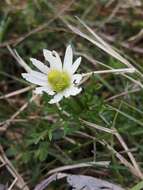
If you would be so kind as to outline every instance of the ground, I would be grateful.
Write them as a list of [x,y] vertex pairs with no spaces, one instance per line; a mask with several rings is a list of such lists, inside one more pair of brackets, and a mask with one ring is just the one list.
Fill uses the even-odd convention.
[[[113,0],[61,0],[57,1],[39,0],[6,0],[0,2],[0,133],[1,155],[6,157],[18,173],[22,178],[22,183],[26,183],[30,189],[33,189],[36,185],[49,176],[49,172],[62,166],[67,166],[66,173],[92,176],[118,184],[128,190],[143,180],[143,150],[142,146],[143,122],[143,44],[142,46],[143,34],[142,30],[143,24],[143,2],[140,0],[125,0],[119,1]],[[22,78],[21,73],[26,72],[12,55],[10,51],[15,49],[24,61],[32,68],[31,57],[44,62],[43,49],[56,50],[60,55],[63,61],[65,49],[70,43],[74,51],[74,61],[78,56],[82,56],[82,61],[77,73],[86,73],[96,71],[100,72],[89,76],[82,82],[81,86],[83,89],[79,95],[62,100],[58,105],[51,105],[47,102],[51,99],[45,92],[43,96],[35,96],[33,93],[33,86]],[[14,179],[8,173],[10,169],[0,165],[0,184],[10,184]],[[82,163],[88,164],[90,161],[94,164],[90,167],[77,167]],[[58,186],[61,189],[69,189],[63,183]],[[123,73],[124,69],[132,69],[133,72],[127,73]],[[112,69],[123,69],[119,73]],[[97,165],[96,163],[101,162],[102,166]],[[56,189],[55,183],[51,188]],[[95,34],[101,37],[100,41]],[[104,71],[108,69],[112,70],[110,72]],[[60,172],[66,171],[61,168]],[[76,165],[77,168],[71,167]]]

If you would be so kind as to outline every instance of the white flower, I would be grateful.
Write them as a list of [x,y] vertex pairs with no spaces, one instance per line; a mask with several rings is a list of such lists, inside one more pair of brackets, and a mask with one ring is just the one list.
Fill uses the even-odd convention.
[[33,64],[39,71],[32,70],[27,73],[22,73],[23,78],[24,78],[28,81],[39,86],[38,88],[37,86],[34,92],[37,94],[41,94],[44,92],[48,93],[50,95],[54,95],[53,99],[52,99],[48,102],[51,104],[59,102],[63,97],[75,96],[81,92],[82,88],[78,88],[77,86],[81,80],[83,75],[79,74],[75,74],[75,72],[78,68],[80,64],[81,60],[80,56],[73,64],[73,52],[71,46],[69,45],[66,50],[63,64],[62,64],[60,57],[56,51],[51,51],[44,49],[43,52],[46,61],[48,61],[50,65],[50,67],[49,67],[40,61],[36,59],[31,58],[30,60],[31,60]]

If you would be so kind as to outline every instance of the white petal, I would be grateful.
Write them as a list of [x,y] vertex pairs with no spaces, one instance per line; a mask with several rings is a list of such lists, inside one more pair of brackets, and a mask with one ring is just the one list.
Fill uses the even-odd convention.
[[44,49],[43,52],[45,59],[46,60],[50,63],[50,68],[53,69],[62,70],[62,64],[59,54],[55,51],[51,51]]
[[44,80],[39,79],[35,77],[28,73],[22,73],[22,77],[28,81],[34,84],[42,86],[46,86],[47,84],[48,83]]
[[32,70],[31,70],[29,74],[36,78],[40,79],[41,80],[47,81],[47,75],[43,74],[43,73]]
[[78,68],[81,62],[81,57],[80,57],[73,63],[72,68],[72,73],[76,73],[75,72]]
[[81,81],[82,77],[82,75],[80,74],[74,74],[72,77],[72,82],[75,82],[77,84]]
[[50,104],[58,103],[63,97],[63,93],[59,93],[55,95],[54,98],[49,101]]
[[34,93],[37,94],[43,94],[43,88],[45,87],[37,87],[36,89],[35,87]]
[[66,98],[70,96],[70,95],[74,96],[80,93],[82,89],[83,88],[80,88],[72,86],[73,87],[69,87],[71,88],[65,90],[64,93],[64,95]]
[[49,70],[48,66],[47,66],[40,61],[36,59],[32,58],[30,58],[30,59],[35,67],[37,67],[37,69],[38,69],[42,72],[46,74],[47,74]]
[[70,90],[72,88],[67,88],[69,89],[66,89],[63,93],[66,98],[67,98],[71,95]]
[[39,94],[43,94],[43,92],[45,92],[49,94],[50,95],[54,95],[55,93],[48,87],[37,87],[34,91],[34,93]]
[[82,91],[82,90],[81,86],[80,88],[76,87],[72,87],[71,90],[71,95],[74,96],[78,94]]
[[69,72],[70,73],[71,73],[73,58],[73,53],[71,45],[69,45],[66,50],[64,60],[63,68],[64,70]]

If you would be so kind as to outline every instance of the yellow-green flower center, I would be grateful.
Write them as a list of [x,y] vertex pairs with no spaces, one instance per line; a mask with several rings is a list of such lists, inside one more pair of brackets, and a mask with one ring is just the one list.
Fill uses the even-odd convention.
[[69,73],[63,72],[65,71],[51,70],[48,74],[48,81],[54,91],[59,92],[63,91],[64,90],[69,87],[71,82],[70,77],[68,74]]

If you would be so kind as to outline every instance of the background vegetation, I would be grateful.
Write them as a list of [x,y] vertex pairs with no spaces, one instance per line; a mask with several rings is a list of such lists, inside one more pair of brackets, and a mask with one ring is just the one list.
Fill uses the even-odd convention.
[[[120,185],[126,188],[132,187],[143,179],[143,175],[140,173],[143,168],[143,140],[142,136],[143,132],[143,92],[142,88],[143,74],[143,45],[142,47],[143,8],[142,1],[126,0],[119,1],[115,0],[111,1],[107,0],[81,0],[77,1],[59,0],[20,0],[4,0],[0,2],[0,108],[0,121],[1,127],[6,126],[6,130],[0,132],[0,142],[6,155],[22,176],[30,188],[32,188],[47,176],[50,170],[62,166],[97,161],[112,161],[108,167],[94,165],[90,167],[86,168],[71,169],[65,172],[77,174],[85,174],[97,177]],[[113,68],[125,68],[125,64],[121,63],[95,46],[90,42],[75,34],[68,27],[67,22],[72,24],[82,31],[86,30],[75,16],[77,16],[81,19],[104,40],[118,49],[122,55],[128,59],[131,63],[140,73],[136,73],[125,76],[110,73],[95,75],[91,77],[82,84],[83,90],[78,96],[63,100],[60,104],[61,109],[55,105],[48,105],[49,97],[45,94],[31,102],[32,93],[31,86],[21,78],[21,73],[24,71],[13,58],[8,49],[8,45],[15,49],[26,62],[31,65],[29,58],[33,57],[43,61],[42,49],[45,48],[58,51],[63,58],[66,45],[71,43],[74,49],[74,56],[82,55],[83,59],[79,72],[86,72],[106,69],[104,65],[99,64],[97,61],[101,62]],[[119,155],[126,159],[134,167],[133,172],[122,159],[118,159]],[[11,118],[23,105],[26,105],[25,109],[17,114],[14,118]],[[19,94],[17,90],[27,88],[24,92]],[[112,131],[107,132],[102,130],[104,126]],[[14,92],[11,97],[2,96],[12,92]],[[5,177],[1,177],[0,182],[5,183]],[[117,134],[112,133],[115,128],[117,130]],[[127,150],[122,143],[124,143],[128,146]],[[68,187],[61,186],[61,190]],[[9,123],[6,122],[10,117],[11,119]],[[131,159],[127,154],[131,153]],[[138,162],[139,168],[135,167]],[[100,126],[101,130],[96,128]]]

